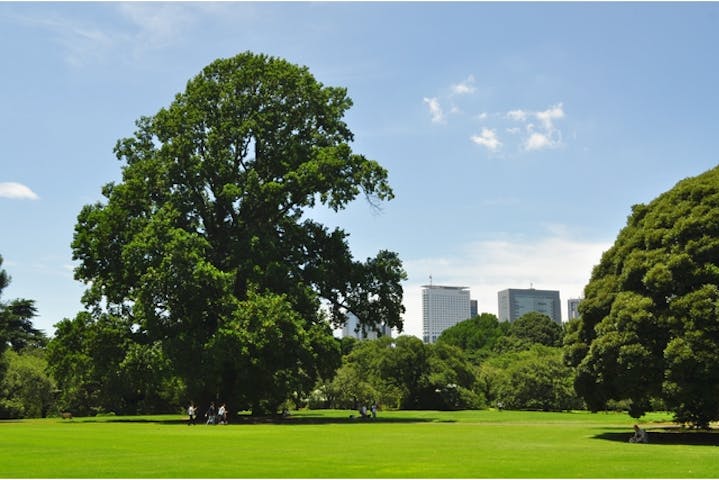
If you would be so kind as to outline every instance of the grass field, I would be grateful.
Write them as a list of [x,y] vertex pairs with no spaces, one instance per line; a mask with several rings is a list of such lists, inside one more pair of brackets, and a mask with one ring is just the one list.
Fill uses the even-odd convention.
[[719,478],[719,433],[680,433],[668,428],[669,415],[653,414],[640,420],[650,433],[650,444],[627,444],[634,420],[623,414],[513,412],[488,410],[455,412],[381,412],[377,420],[350,420],[348,411],[300,411],[281,423],[257,422],[244,417],[227,426],[186,425],[182,416],[89,418],[69,420],[53,419],[0,422],[0,477],[7,478],[145,478],[152,477],[213,478],[267,477],[286,478],[492,477],[597,478],[605,477],[699,478]]

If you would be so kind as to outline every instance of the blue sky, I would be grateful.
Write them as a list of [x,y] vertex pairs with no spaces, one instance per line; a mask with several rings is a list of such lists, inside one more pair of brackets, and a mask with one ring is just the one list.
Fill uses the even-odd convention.
[[405,284],[405,333],[421,336],[420,290],[432,274],[434,284],[469,286],[481,312],[497,313],[497,290],[511,288],[559,289],[566,317],[566,299],[580,296],[593,267],[624,225],[632,204],[647,203],[682,179],[715,167],[719,103],[719,3],[263,3],[0,3],[0,146],[0,254],[13,281],[0,300],[34,298],[40,314],[34,323],[51,334],[55,323],[80,311],[83,285],[73,279],[71,243],[76,217],[83,205],[101,200],[101,185],[119,179],[121,166],[112,153],[116,141],[133,133],[135,120],[165,107],[193,76],[212,60],[248,50],[280,57],[305,66],[325,85],[344,86],[355,103],[345,119],[355,134],[354,149],[387,167],[397,197],[377,212],[361,199],[339,214],[313,212],[318,220],[347,229],[354,255],[361,260],[384,248],[399,252],[410,277]]

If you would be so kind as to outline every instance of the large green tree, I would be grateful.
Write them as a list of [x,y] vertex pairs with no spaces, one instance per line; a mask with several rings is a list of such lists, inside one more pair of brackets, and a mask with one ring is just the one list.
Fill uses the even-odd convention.
[[702,426],[719,417],[719,167],[693,178],[685,179],[647,205],[636,205],[612,247],[604,253],[585,289],[585,298],[579,307],[581,318],[570,325],[565,340],[565,356],[577,369],[576,388],[593,410],[602,409],[608,400],[630,400],[632,414],[638,416],[648,409],[653,398],[663,399],[678,421],[689,422]]
[[[352,104],[344,88],[322,86],[305,68],[277,58],[246,53],[213,62],[187,83],[186,89],[156,115],[139,119],[135,135],[118,141],[115,151],[123,166],[121,182],[104,185],[105,202],[85,206],[79,215],[72,246],[75,259],[79,261],[75,276],[89,285],[84,300],[88,305],[126,318],[131,329],[159,342],[197,400],[235,395],[239,389],[258,391],[253,397],[277,398],[279,382],[299,389],[298,383],[281,380],[243,383],[240,367],[262,361],[265,371],[283,370],[275,376],[314,375],[324,362],[311,352],[314,346],[328,344],[317,339],[317,335],[331,336],[330,330],[318,327],[325,319],[319,313],[322,302],[329,306],[330,319],[336,326],[344,323],[346,312],[353,312],[370,329],[382,324],[402,329],[402,281],[406,276],[397,254],[385,250],[363,262],[352,259],[345,231],[331,230],[310,219],[310,208],[320,205],[338,211],[363,194],[373,205],[393,197],[385,168],[350,149],[354,136],[342,118]],[[271,303],[282,301],[294,312],[273,317],[282,325],[260,325],[260,333],[247,329],[266,319],[249,319],[242,311],[278,313]],[[283,334],[284,353],[251,347],[250,343],[274,342]],[[340,352],[325,348],[325,354],[338,356]]]

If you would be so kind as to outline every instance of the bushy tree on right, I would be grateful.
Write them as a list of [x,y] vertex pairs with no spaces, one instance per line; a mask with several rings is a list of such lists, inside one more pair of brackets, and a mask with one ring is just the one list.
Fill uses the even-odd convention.
[[630,400],[630,413],[637,418],[648,410],[653,400],[661,399],[679,422],[687,422],[699,427],[707,427],[710,421],[719,419],[719,166],[698,176],[683,180],[648,204],[634,205],[625,227],[620,232],[613,246],[604,253],[585,289],[585,299],[579,306],[580,318],[569,324],[564,342],[566,360],[578,369],[574,387],[593,411],[603,409],[609,400]]

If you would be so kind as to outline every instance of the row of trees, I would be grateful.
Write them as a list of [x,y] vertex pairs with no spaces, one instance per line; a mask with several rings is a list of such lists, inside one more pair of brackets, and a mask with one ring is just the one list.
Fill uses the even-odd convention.
[[492,405],[515,409],[562,410],[582,407],[583,403],[575,393],[573,387],[574,371],[564,364],[561,350],[562,328],[546,316],[536,313],[527,314],[512,324],[499,321],[495,315],[485,313],[446,329],[435,344],[425,344],[415,337],[382,338],[373,341],[345,342],[342,365],[331,380],[320,383],[309,399],[310,405],[340,408],[356,408],[358,404],[373,401],[390,408],[415,409],[477,409]]
[[[386,408],[421,409],[470,409],[502,404],[507,408],[557,410],[582,407],[572,388],[573,371],[561,363],[561,327],[542,314],[528,314],[512,324],[499,322],[493,314],[483,314],[446,330],[435,345],[428,345],[411,336],[385,337],[372,341],[333,338],[319,358],[325,363],[324,375],[314,378],[304,375],[286,377],[288,388],[275,390],[277,398],[264,398],[266,386],[246,385],[239,395],[230,399],[235,409],[250,409],[255,403],[265,401],[277,411],[278,407],[344,408],[355,409],[361,404],[377,403]],[[0,418],[38,417],[70,410],[76,415],[159,413],[172,412],[187,402],[189,389],[165,354],[160,342],[140,343],[136,332],[129,330],[123,320],[104,313],[95,319],[88,311],[58,323],[56,334],[49,342],[42,333],[30,326],[34,310],[19,311],[11,307],[28,302],[18,300],[2,305],[2,318],[16,321],[3,323],[7,350],[2,355],[4,368],[0,383]],[[254,351],[259,367],[247,375],[266,382],[276,373],[265,366],[266,352]],[[270,304],[265,311],[248,310],[245,314],[256,319],[277,317]],[[290,358],[295,354],[279,351],[273,355]],[[280,303],[273,307],[286,311],[287,306]]]
[[[322,351],[315,349],[317,360],[325,369],[317,376],[272,370],[283,361],[297,361],[290,346],[267,342],[263,337],[281,338],[294,314],[288,305],[280,300],[265,303],[256,299],[254,304],[245,304],[243,314],[249,321],[258,322],[252,329],[253,337],[245,340],[251,346],[255,365],[241,365],[246,377],[265,384],[247,383],[236,396],[230,397],[235,408],[244,410],[266,401],[267,411],[276,411],[288,401],[296,406],[354,408],[360,403],[374,401],[387,408],[442,409],[482,408],[492,404],[502,404],[507,407],[552,410],[579,407],[581,403],[571,389],[572,371],[562,364],[559,348],[562,336],[562,328],[544,315],[528,314],[512,324],[499,322],[493,314],[483,314],[446,330],[435,345],[426,345],[415,337],[405,336],[368,341],[330,338]],[[17,299],[0,305],[3,346],[0,392],[0,416],[4,418],[37,417],[69,410],[76,415],[158,413],[173,412],[188,401],[190,389],[174,367],[159,341],[145,342],[142,334],[129,328],[126,320],[106,313],[81,312],[74,318],[61,321],[51,341],[31,325],[35,310],[32,300]],[[8,274],[0,268],[3,289],[9,282]],[[233,350],[229,347],[223,355],[233,359]],[[268,383],[277,378],[284,381],[273,386]],[[266,397],[268,391],[275,392],[275,397]]]

